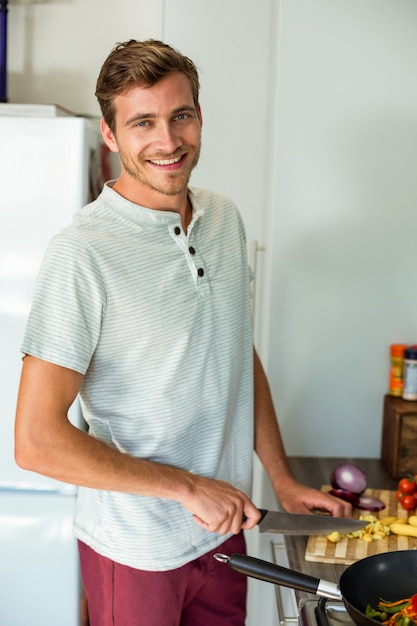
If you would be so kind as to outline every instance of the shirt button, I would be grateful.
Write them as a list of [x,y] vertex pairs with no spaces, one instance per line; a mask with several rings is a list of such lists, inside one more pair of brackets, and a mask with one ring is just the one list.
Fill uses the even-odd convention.
[[198,268],[198,271],[197,272],[199,277],[202,277],[204,274],[204,269],[202,268]]
[[174,230],[174,232],[176,235],[180,235],[181,231],[180,227],[176,226]]
[[195,251],[194,247],[190,246],[189,249],[189,253],[192,255],[194,255],[196,251]]

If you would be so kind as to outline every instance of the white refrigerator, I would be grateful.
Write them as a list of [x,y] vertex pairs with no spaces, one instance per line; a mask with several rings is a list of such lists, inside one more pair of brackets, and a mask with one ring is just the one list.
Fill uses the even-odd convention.
[[[97,122],[76,116],[60,116],[46,106],[43,117],[34,107],[35,115],[24,111],[22,115],[0,114],[0,431],[0,625],[5,626],[78,626],[80,621],[80,581],[77,548],[72,528],[76,488],[18,468],[14,460],[14,418],[21,363],[20,347],[37,274],[46,246],[55,233],[71,221],[74,212],[97,194],[102,184],[102,145]],[[82,419],[76,402],[71,411],[71,420],[82,429]]]

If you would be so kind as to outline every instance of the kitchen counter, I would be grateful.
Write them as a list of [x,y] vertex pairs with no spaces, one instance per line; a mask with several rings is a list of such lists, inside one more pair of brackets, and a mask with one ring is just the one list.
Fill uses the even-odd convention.
[[[323,484],[329,484],[330,474],[333,468],[343,462],[353,463],[359,466],[366,474],[368,481],[368,486],[377,489],[396,490],[398,481],[390,476],[380,459],[329,458],[311,457],[289,457],[290,466],[295,477],[304,484],[320,489]],[[347,566],[336,564],[319,563],[306,561],[304,557],[306,549],[308,537],[302,536],[285,536],[285,544],[290,569],[298,570],[316,577],[333,582],[338,582],[341,575]],[[301,592],[296,592],[297,601],[311,596],[311,594],[305,594]]]

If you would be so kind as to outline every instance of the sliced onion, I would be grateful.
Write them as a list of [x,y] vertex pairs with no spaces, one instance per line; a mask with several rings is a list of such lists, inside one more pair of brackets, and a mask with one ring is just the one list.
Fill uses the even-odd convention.
[[356,508],[372,512],[376,512],[384,509],[386,505],[382,501],[377,498],[372,497],[368,496],[360,496],[356,505],[354,505]]
[[328,492],[335,497],[339,498],[350,503],[355,507],[359,501],[359,497],[358,495],[351,492],[346,491],[342,489],[333,489]]
[[331,485],[334,489],[341,489],[344,491],[359,495],[364,491],[367,485],[367,479],[365,474],[361,468],[353,464],[347,463],[342,463],[331,471],[330,481]]

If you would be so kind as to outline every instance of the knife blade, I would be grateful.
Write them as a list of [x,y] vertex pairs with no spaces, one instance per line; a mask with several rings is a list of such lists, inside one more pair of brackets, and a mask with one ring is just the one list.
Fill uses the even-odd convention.
[[258,524],[260,533],[275,533],[291,535],[327,535],[334,531],[344,534],[356,531],[366,526],[369,522],[355,519],[334,517],[330,515],[316,514],[297,514],[279,511],[270,511],[263,509],[259,509],[262,516]]

